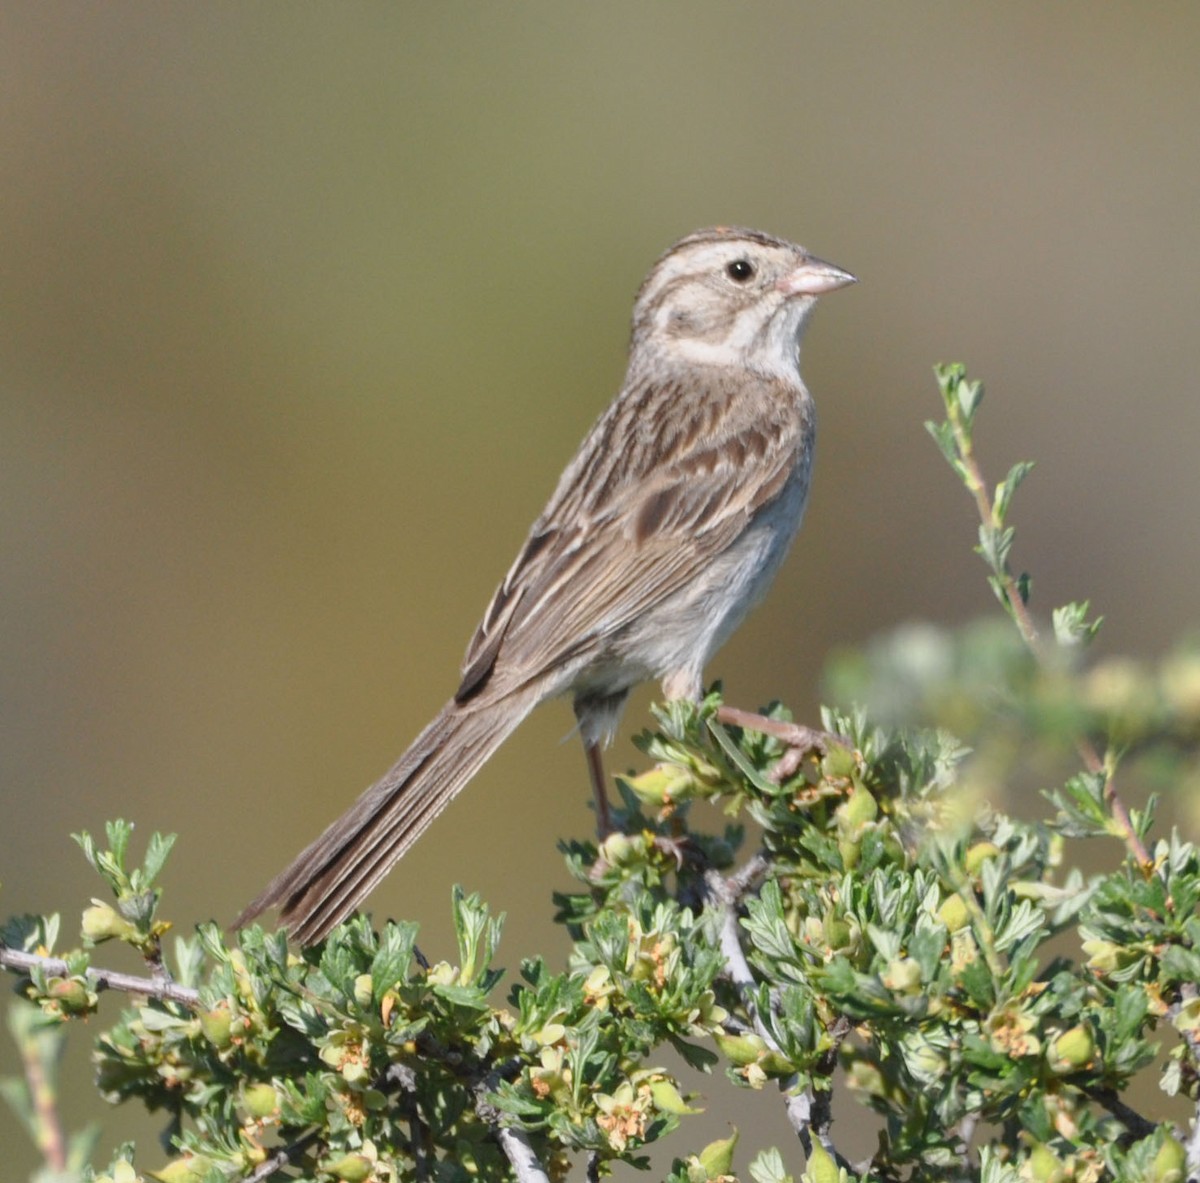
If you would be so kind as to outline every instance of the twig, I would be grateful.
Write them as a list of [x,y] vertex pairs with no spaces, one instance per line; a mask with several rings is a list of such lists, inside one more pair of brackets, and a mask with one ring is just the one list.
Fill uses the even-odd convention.
[[780,1088],[785,1098],[785,1112],[799,1139],[806,1155],[811,1155],[813,1136],[840,1167],[851,1169],[851,1163],[837,1150],[830,1133],[832,1122],[832,1090],[817,1091],[810,1086],[799,1092],[795,1092],[796,1076],[780,1081]]
[[[1076,749],[1088,772],[1105,775],[1103,795],[1114,818],[1124,833],[1127,846],[1144,871],[1150,871],[1154,864],[1133,823],[1127,808],[1118,794],[1112,774],[1089,739],[1081,735],[1076,738]],[[947,418],[952,428],[964,482],[975,502],[981,523],[986,527],[994,527],[997,523],[981,467],[975,456],[969,427],[964,425],[956,399],[947,398]],[[1047,651],[1017,582],[1005,561],[1002,567],[993,567],[1019,633],[1038,664],[1044,668],[1048,660]]]
[[968,1113],[957,1123],[956,1132],[962,1144],[964,1156],[969,1152],[979,1118],[979,1113]]
[[525,1131],[518,1127],[502,1125],[501,1115],[486,1097],[498,1085],[501,1073],[494,1071],[473,1085],[476,1113],[492,1130],[493,1135],[512,1167],[520,1183],[549,1183],[548,1174],[538,1158]]
[[426,1128],[421,1116],[417,1092],[416,1072],[407,1064],[397,1063],[392,1065],[384,1072],[384,1082],[393,1084],[401,1094],[397,1106],[407,1120],[409,1128],[409,1146],[414,1162],[414,1173],[417,1183],[424,1183],[430,1176],[427,1151],[424,1136]]
[[[1200,1183],[1200,1101],[1193,1112],[1191,1129],[1186,1146],[1186,1163],[1188,1170],[1187,1179],[1189,1183]],[[1200,990],[1195,983],[1186,983],[1180,989],[1180,999],[1169,1008],[1168,1017],[1174,1022],[1183,1005],[1194,1000],[1200,994]],[[1179,1032],[1191,1056],[1194,1064],[1200,1061],[1200,1038],[1191,1027]]]
[[[83,972],[90,985],[98,991],[109,989],[143,995],[163,1001],[170,1001],[194,1010],[199,1003],[199,992],[195,989],[181,985],[169,979],[147,978],[108,970],[90,967]],[[72,971],[65,960],[0,946],[0,966],[15,972],[26,973],[39,969],[51,976],[70,977]]]
[[67,1168],[67,1154],[66,1141],[58,1111],[53,1083],[45,1070],[37,1035],[27,1030],[18,1042],[34,1117],[33,1127],[37,1146],[50,1170],[55,1173],[64,1173]]
[[261,1183],[279,1170],[290,1165],[310,1146],[319,1139],[319,1131],[313,1129],[295,1141],[277,1151],[257,1167],[253,1173],[246,1178],[245,1183]]
[[1196,1183],[1200,1178],[1200,1102],[1198,1102],[1192,1120],[1192,1126],[1186,1147],[1186,1155],[1187,1177],[1188,1183]]
[[[705,882],[710,898],[720,910],[721,921],[719,939],[727,973],[749,1015],[755,1032],[772,1052],[787,1059],[759,1013],[754,998],[757,985],[741,944],[737,908],[748,884],[760,882],[768,867],[767,860],[760,853],[729,880],[713,869],[706,873]],[[829,1133],[832,1124],[831,1091],[818,1093],[810,1087],[796,1092],[797,1076],[793,1075],[780,1081],[780,1089],[784,1094],[785,1113],[807,1156],[811,1155],[813,1136],[839,1165],[848,1168],[850,1164],[837,1150]],[[840,1038],[835,1040],[834,1055]]]
[[549,1183],[549,1178],[534,1151],[525,1132],[517,1128],[497,1124],[493,1128],[494,1134],[502,1150],[512,1166],[520,1183]]
[[754,998],[756,983],[740,941],[737,908],[741,895],[734,889],[733,880],[728,880],[714,869],[705,874],[705,882],[710,898],[718,905],[721,920],[719,940],[728,975],[748,1013],[756,1033],[776,1054],[782,1054],[777,1044],[758,1012]]
[[1128,1131],[1128,1141],[1137,1141],[1149,1136],[1157,1129],[1157,1124],[1147,1119],[1131,1107],[1123,1102],[1116,1092],[1110,1089],[1091,1088],[1083,1090],[1087,1096],[1105,1109],[1125,1125]]
[[438,1060],[452,1070],[466,1077],[466,1084],[473,1091],[475,1112],[490,1128],[498,1144],[513,1168],[520,1183],[549,1183],[549,1178],[525,1132],[519,1128],[504,1126],[501,1114],[489,1100],[488,1095],[496,1090],[501,1082],[520,1069],[520,1060],[512,1059],[496,1065],[485,1073],[476,1061],[444,1045],[426,1030],[417,1036],[417,1043],[423,1054]]
[[749,892],[757,889],[765,880],[770,868],[770,863],[765,853],[760,851],[747,861],[741,868],[725,881],[735,900],[740,900]]

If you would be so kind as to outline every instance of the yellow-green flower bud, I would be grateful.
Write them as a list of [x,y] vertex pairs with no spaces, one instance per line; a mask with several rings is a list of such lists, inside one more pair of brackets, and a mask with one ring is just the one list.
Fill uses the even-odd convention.
[[840,809],[847,826],[855,832],[878,818],[878,804],[874,796],[862,784],[856,784],[851,793]]
[[1001,854],[1000,848],[990,841],[981,841],[976,843],[967,850],[965,857],[965,868],[971,876],[979,875],[985,863]]
[[1121,947],[1114,943],[1102,940],[1085,940],[1082,944],[1082,950],[1090,956],[1086,964],[1088,968],[1099,974],[1110,974],[1121,968],[1123,959]]
[[530,1036],[539,1046],[548,1046],[557,1044],[565,1038],[566,1028],[563,1024],[551,1022],[546,1024]]
[[611,866],[620,866],[626,863],[639,849],[640,844],[628,835],[619,831],[614,831],[607,836],[600,845],[599,852],[601,859]]
[[838,849],[844,870],[850,871],[856,868],[861,858],[861,844],[857,839],[843,838],[838,841]]
[[1088,1066],[1092,1063],[1096,1051],[1094,1037],[1086,1025],[1078,1024],[1058,1036],[1050,1046],[1049,1067],[1058,1074],[1066,1074]]
[[937,913],[937,918],[951,934],[957,932],[968,924],[970,919],[970,914],[967,904],[959,894],[951,894],[943,901]]
[[81,924],[82,934],[88,943],[97,944],[111,939],[128,940],[134,937],[137,932],[136,927],[126,919],[110,904],[93,899],[92,905],[83,911]]
[[210,1171],[213,1165],[210,1160],[202,1156],[185,1155],[171,1161],[158,1171],[150,1172],[150,1177],[163,1183],[202,1183]]
[[254,1119],[265,1119],[276,1114],[279,1107],[279,1098],[274,1086],[267,1082],[259,1082],[245,1087],[242,1094],[243,1104],[247,1113]]
[[364,1183],[371,1175],[374,1165],[371,1159],[360,1153],[350,1153],[333,1162],[328,1163],[323,1166],[323,1170],[346,1183]]
[[698,1155],[698,1160],[708,1180],[712,1180],[731,1175],[733,1154],[739,1136],[736,1129],[730,1137],[709,1143]]
[[1149,1183],[1183,1183],[1187,1164],[1185,1148],[1169,1133],[1165,1138],[1154,1159],[1147,1177]]
[[700,785],[691,770],[674,764],[660,764],[635,777],[619,777],[620,782],[648,805],[661,806],[685,800],[693,796]]
[[851,749],[833,743],[821,762],[822,771],[830,779],[838,780],[850,777],[855,773],[857,762],[856,753]]
[[48,983],[47,997],[55,1002],[63,1014],[82,1014],[91,1009],[94,1004],[94,997],[83,982],[73,978],[53,978]]
[[919,990],[922,981],[920,965],[915,959],[908,957],[901,957],[890,962],[881,975],[881,980],[886,987],[896,993],[908,994]]
[[740,1067],[756,1062],[767,1050],[766,1044],[758,1035],[751,1033],[732,1035],[718,1032],[713,1037],[723,1055],[734,1065]]
[[231,1046],[233,1016],[228,1006],[222,1004],[202,1013],[199,1017],[200,1028],[203,1035],[217,1049],[224,1050]]
[[442,961],[431,967],[427,972],[427,980],[430,985],[448,985],[457,984],[457,971],[446,962]]
[[842,1173],[836,1162],[820,1142],[814,1138],[803,1178],[807,1183],[839,1183],[842,1178]]
[[678,1115],[687,1115],[702,1112],[702,1110],[689,1106],[672,1080],[664,1078],[659,1078],[651,1081],[650,1086],[651,1095],[656,1108],[662,1112]]
[[829,950],[839,950],[848,948],[851,944],[853,936],[853,929],[844,917],[839,916],[829,910],[826,914],[822,924],[824,938]]
[[1032,1149],[1026,1164],[1029,1177],[1033,1183],[1063,1183],[1066,1177],[1062,1161],[1056,1154],[1043,1144],[1037,1142]]

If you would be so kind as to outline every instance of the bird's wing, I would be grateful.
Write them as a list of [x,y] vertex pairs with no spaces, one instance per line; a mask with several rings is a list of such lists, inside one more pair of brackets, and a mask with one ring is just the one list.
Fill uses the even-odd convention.
[[717,375],[705,382],[647,384],[627,391],[597,424],[580,449],[495,596],[468,650],[457,700],[465,701],[487,685],[490,692],[504,694],[591,650],[691,581],[741,534],[758,512],[781,493],[803,448],[811,444],[811,412],[804,392],[780,382],[762,381],[749,389]]

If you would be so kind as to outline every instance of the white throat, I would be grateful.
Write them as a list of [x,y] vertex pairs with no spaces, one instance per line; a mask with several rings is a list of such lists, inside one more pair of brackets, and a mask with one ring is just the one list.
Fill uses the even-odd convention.
[[672,335],[669,345],[672,361],[707,366],[747,369],[761,375],[801,385],[799,363],[800,341],[814,301],[793,299],[776,308],[765,324],[761,309],[748,308],[735,318],[728,331],[717,337]]

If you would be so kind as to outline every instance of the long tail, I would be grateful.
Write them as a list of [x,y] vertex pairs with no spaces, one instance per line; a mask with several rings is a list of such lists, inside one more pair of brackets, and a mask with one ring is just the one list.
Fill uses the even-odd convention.
[[302,945],[317,942],[353,911],[538,702],[536,696],[511,696],[479,708],[448,703],[391,769],[265,888],[233,922],[238,929],[270,907],[281,904],[281,921]]

